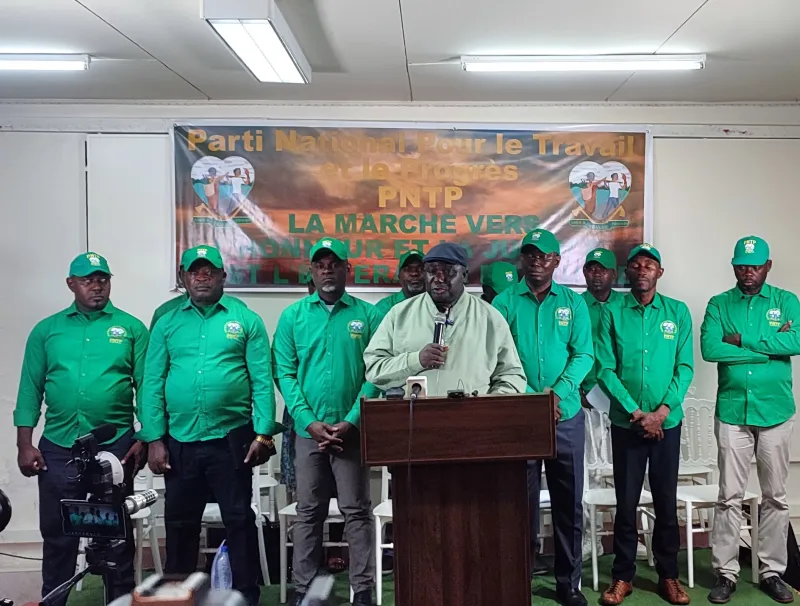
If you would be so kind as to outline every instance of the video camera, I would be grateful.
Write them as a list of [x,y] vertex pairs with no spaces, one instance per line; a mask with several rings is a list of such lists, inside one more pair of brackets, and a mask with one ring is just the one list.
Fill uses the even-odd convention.
[[67,596],[75,584],[89,573],[103,576],[105,581],[110,581],[117,569],[116,556],[123,550],[130,524],[130,516],[157,501],[158,493],[151,489],[128,497],[122,463],[111,453],[99,450],[99,445],[113,439],[118,431],[112,424],[104,424],[76,440],[71,449],[72,458],[66,466],[75,468],[76,472],[70,479],[78,480],[89,497],[85,500],[61,500],[62,527],[64,535],[91,539],[85,548],[87,567],[43,598],[40,604],[47,606],[58,602]]

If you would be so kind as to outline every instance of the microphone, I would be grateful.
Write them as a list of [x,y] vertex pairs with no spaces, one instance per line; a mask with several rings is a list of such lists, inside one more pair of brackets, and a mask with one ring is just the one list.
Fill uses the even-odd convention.
[[414,399],[419,395],[422,390],[422,387],[420,383],[416,382],[412,385],[411,396],[411,398]]
[[155,503],[158,498],[158,494],[156,490],[152,489],[148,489],[144,491],[125,498],[124,503],[125,508],[128,514],[131,515]]
[[443,346],[445,345],[445,330],[447,323],[447,316],[440,312],[434,318],[434,324],[433,343]]

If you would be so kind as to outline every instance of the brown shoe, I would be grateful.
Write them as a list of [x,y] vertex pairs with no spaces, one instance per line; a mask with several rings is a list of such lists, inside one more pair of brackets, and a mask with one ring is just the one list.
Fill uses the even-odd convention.
[[605,606],[617,606],[623,603],[624,599],[633,593],[633,588],[631,584],[627,582],[619,580],[614,580],[608,589],[601,595],[600,603]]
[[671,604],[678,605],[689,605],[691,600],[688,594],[677,579],[659,579],[659,593],[662,598]]

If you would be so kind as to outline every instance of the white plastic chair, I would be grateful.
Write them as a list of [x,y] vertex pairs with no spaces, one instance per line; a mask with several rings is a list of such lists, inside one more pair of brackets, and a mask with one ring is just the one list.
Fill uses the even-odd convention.
[[[266,551],[263,528],[265,515],[262,510],[262,488],[272,492],[278,483],[271,474],[272,467],[268,462],[266,474],[261,472],[261,467],[254,468],[252,476],[252,501],[251,506],[254,512],[261,571],[265,586],[271,584],[267,562]],[[208,503],[205,507],[202,519],[202,525],[204,529],[211,528],[224,528],[221,512],[218,503]],[[200,553],[216,553],[218,548],[208,548],[207,546],[200,549]]]
[[[297,502],[293,502],[280,510],[278,514],[280,525],[280,567],[281,571],[280,588],[280,603],[285,604],[287,600],[288,549],[293,543],[289,541],[290,521],[297,517]],[[328,514],[324,522],[325,527],[333,523],[344,523],[344,518],[338,507],[338,502],[336,498],[331,498],[329,503]],[[323,547],[348,547],[348,543],[343,541],[337,542],[328,540],[323,542]],[[353,598],[353,590],[351,586],[350,591],[350,597],[351,603]]]
[[[592,570],[592,580],[594,592],[599,590],[598,558],[597,547],[598,537],[613,535],[613,531],[598,530],[597,519],[598,513],[611,513],[617,508],[615,488],[585,488],[589,483],[585,481],[584,498],[584,506],[589,508]],[[596,439],[595,432],[590,432],[590,451],[585,454],[585,475],[586,479],[591,473],[606,479],[614,476],[608,471],[613,469],[610,430],[610,422],[606,413],[600,413],[599,421],[603,431],[596,432],[600,435],[600,441]],[[651,544],[651,532],[645,508],[653,505],[652,495],[646,490],[642,490],[639,501],[642,529],[640,533],[644,535],[649,565],[653,566],[653,558]]]
[[385,525],[392,522],[393,518],[392,500],[389,497],[389,486],[391,475],[387,467],[381,467],[381,483],[380,504],[373,509],[373,514],[375,518],[375,539],[376,543],[375,547],[376,567],[376,590],[377,606],[382,606],[382,580],[383,574],[382,563],[383,549],[394,549],[393,542],[383,542],[383,532]]
[[[688,480],[693,484],[699,484],[697,480],[702,479],[705,484],[711,484],[713,480],[713,471],[716,466],[717,452],[714,431],[715,402],[708,400],[691,397],[685,399],[683,406],[684,410],[684,416],[681,439],[681,459],[678,472],[679,480]],[[694,387],[690,387],[690,394],[694,396]]]

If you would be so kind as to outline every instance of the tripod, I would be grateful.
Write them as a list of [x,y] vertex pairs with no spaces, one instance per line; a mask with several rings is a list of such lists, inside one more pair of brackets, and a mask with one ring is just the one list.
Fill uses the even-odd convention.
[[101,539],[91,541],[85,548],[87,567],[54,589],[39,602],[39,606],[52,606],[66,600],[72,588],[88,574],[94,574],[103,577],[104,593],[104,604],[108,604],[108,588],[113,581],[114,575],[117,569],[117,564],[109,559],[114,550],[119,548],[126,542],[122,540],[116,540]]

